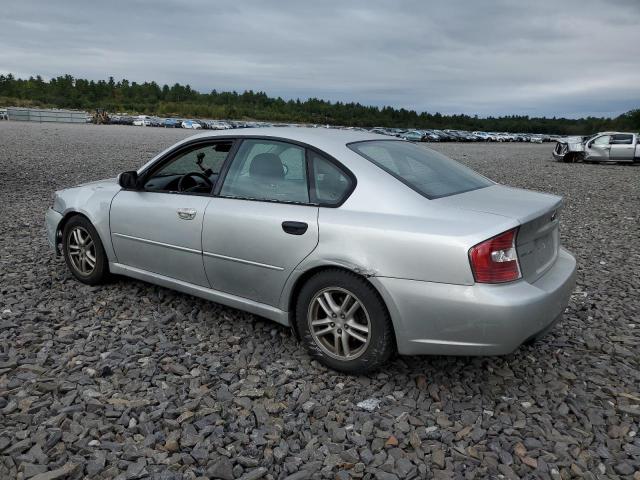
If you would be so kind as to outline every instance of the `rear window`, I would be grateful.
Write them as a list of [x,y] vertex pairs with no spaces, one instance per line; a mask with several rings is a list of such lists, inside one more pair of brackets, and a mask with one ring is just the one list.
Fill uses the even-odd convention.
[[491,181],[449,158],[435,151],[403,141],[386,140],[378,141],[370,141],[359,142],[348,144],[349,148],[375,164],[422,195],[430,199],[438,198],[457,194],[493,185]]

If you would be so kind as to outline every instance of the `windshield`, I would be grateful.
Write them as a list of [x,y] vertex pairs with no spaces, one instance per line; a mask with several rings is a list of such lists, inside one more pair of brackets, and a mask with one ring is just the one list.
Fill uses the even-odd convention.
[[417,192],[430,199],[453,195],[489,186],[494,183],[464,166],[433,150],[415,145],[409,142],[389,140],[376,140],[352,143],[348,147],[398,179]]

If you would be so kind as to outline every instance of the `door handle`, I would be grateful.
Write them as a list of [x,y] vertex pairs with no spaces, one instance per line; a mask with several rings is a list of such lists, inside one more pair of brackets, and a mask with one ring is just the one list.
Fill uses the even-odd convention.
[[282,228],[286,233],[294,235],[302,235],[306,232],[308,228],[308,224],[304,222],[292,221],[283,221],[282,224]]
[[176,212],[177,212],[178,217],[183,220],[191,220],[195,218],[197,212],[195,209],[191,208],[178,208]]

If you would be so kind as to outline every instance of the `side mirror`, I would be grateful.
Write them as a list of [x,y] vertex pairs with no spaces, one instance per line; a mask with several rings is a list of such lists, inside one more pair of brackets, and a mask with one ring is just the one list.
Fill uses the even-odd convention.
[[124,189],[134,190],[138,189],[138,176],[136,171],[128,171],[121,173],[118,177],[118,182],[120,186]]

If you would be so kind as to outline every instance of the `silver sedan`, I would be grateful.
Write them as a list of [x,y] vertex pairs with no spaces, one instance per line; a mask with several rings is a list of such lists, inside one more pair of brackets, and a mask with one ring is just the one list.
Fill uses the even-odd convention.
[[57,192],[45,219],[49,241],[79,282],[97,285],[112,274],[129,276],[251,312],[291,327],[313,357],[333,369],[356,373],[378,368],[393,354],[503,355],[544,334],[560,319],[575,283],[576,260],[559,245],[560,197],[499,185],[432,150],[401,140],[364,132],[304,128],[260,129],[199,134],[168,148],[138,170],[121,173],[118,178],[95,182]]

